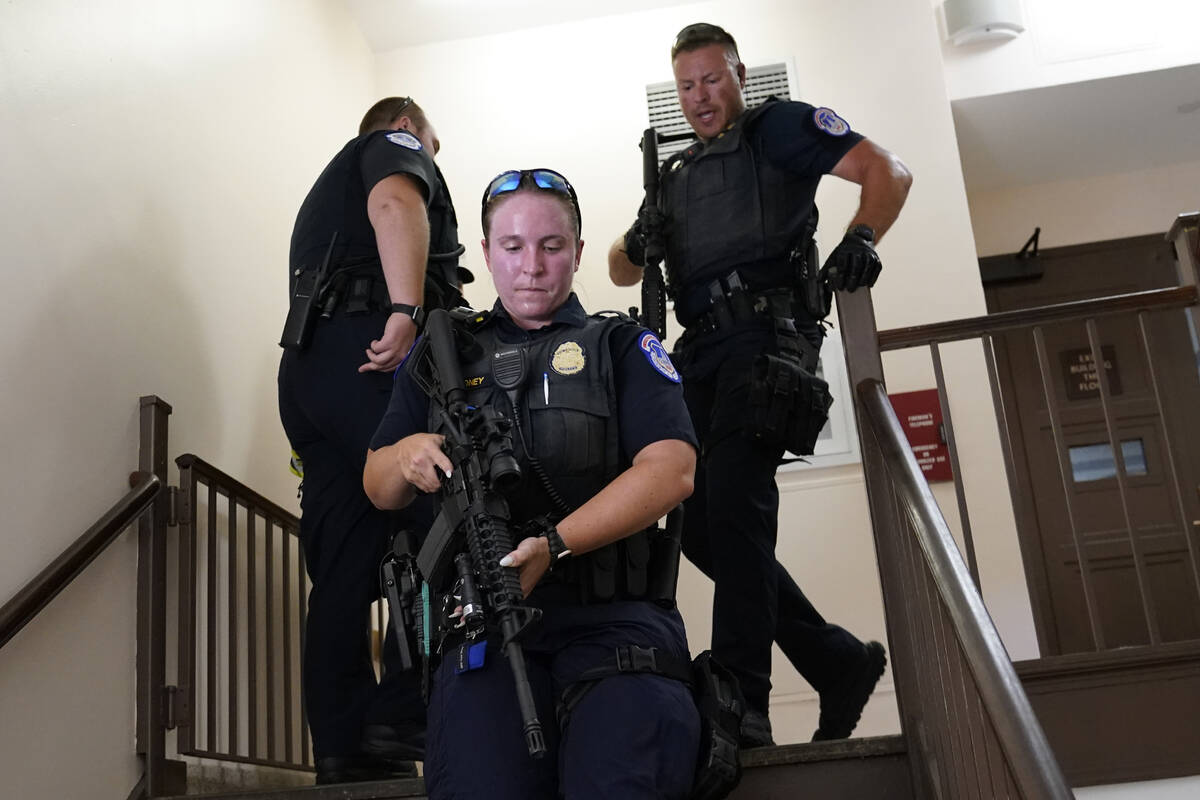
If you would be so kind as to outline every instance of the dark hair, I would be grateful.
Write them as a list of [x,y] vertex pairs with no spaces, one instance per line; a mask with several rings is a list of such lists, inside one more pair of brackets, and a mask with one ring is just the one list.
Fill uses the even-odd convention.
[[422,108],[410,97],[389,97],[376,102],[366,113],[359,125],[359,135],[380,130],[390,130],[398,117],[405,116],[411,118],[418,131],[423,132],[428,126],[428,120]]
[[576,208],[570,197],[558,191],[542,188],[530,181],[522,179],[521,184],[515,190],[501,194],[487,201],[482,217],[484,240],[490,242],[490,231],[493,217],[497,208],[509,198],[524,192],[535,193],[555,199],[566,211],[569,217],[574,223],[574,234],[576,243],[580,242],[581,234]]
[[723,45],[728,53],[732,55],[736,61],[740,63],[740,58],[735,40],[729,33],[719,26],[706,23],[695,23],[685,27],[678,33],[671,51],[672,62],[680,52],[690,52],[714,44]]

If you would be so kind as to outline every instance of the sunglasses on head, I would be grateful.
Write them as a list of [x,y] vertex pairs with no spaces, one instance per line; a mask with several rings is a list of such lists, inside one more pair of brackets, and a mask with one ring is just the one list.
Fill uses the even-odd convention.
[[558,172],[548,169],[534,169],[530,170],[509,170],[498,175],[490,182],[485,190],[482,201],[481,220],[486,230],[486,214],[489,204],[498,196],[515,191],[523,186],[528,187],[533,186],[558,193],[568,197],[575,211],[579,228],[581,229],[581,214],[576,193],[569,181]]

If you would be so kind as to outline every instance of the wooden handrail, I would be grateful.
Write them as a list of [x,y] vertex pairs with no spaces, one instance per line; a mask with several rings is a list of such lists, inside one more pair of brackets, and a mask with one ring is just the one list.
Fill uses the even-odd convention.
[[887,467],[889,476],[906,511],[941,601],[944,605],[998,739],[1011,768],[1011,775],[1025,797],[1068,800],[1073,796],[992,621],[972,581],[950,531],[923,476],[881,382],[870,377],[856,385],[858,397]]
[[127,527],[149,507],[161,489],[160,479],[152,473],[135,472],[130,476],[131,490],[49,565],[17,592],[0,610],[0,648],[8,642],[52,600]]
[[1123,312],[1151,311],[1192,306],[1200,302],[1195,285],[1151,290],[1089,300],[1082,300],[925,325],[886,330],[878,333],[878,345],[881,352],[923,345],[963,340],[1002,330],[1067,321]]

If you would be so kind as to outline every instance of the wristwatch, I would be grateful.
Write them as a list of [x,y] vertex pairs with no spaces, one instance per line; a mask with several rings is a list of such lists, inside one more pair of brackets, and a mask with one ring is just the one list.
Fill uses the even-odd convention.
[[571,555],[571,551],[566,545],[555,527],[551,526],[547,526],[540,535],[547,540],[550,557],[550,565],[549,570],[554,571],[568,559]]
[[391,311],[394,313],[401,313],[410,317],[414,322],[418,329],[422,329],[425,321],[425,310],[420,306],[412,305],[401,303],[391,303]]
[[874,229],[862,222],[851,227],[847,232],[850,235],[852,235],[871,243],[875,242],[875,234]]

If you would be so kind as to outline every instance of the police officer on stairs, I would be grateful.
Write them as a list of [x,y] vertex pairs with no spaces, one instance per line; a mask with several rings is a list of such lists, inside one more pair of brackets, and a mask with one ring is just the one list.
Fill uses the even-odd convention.
[[[684,553],[715,582],[712,652],[739,677],[749,708],[742,727],[743,747],[773,744],[768,714],[772,640],[820,695],[820,721],[814,740],[848,737],[886,664],[882,644],[862,642],[840,627],[825,622],[775,557],[778,497],[774,474],[785,450],[809,454],[828,407],[827,386],[812,377],[832,289],[850,291],[874,284],[881,267],[874,246],[898,216],[911,182],[909,171],[895,156],[854,131],[831,109],[772,99],[747,111],[744,95],[746,72],[732,36],[718,26],[702,23],[683,28],[671,51],[680,107],[699,140],[664,164],[658,208],[642,208],[634,226],[609,249],[610,276],[618,286],[640,282],[648,234],[665,238],[667,282],[683,332],[672,355],[683,376],[687,402],[702,448],[694,493],[685,505]],[[815,190],[826,173],[861,185],[860,207],[818,274],[811,242],[816,223]],[[793,409],[770,405],[781,396],[796,398]]]
[[319,784],[416,774],[412,760],[423,755],[424,711],[417,680],[390,669],[377,687],[370,659],[367,609],[379,593],[378,568],[392,533],[402,526],[421,528],[420,507],[406,521],[374,508],[363,491],[361,477],[370,438],[387,405],[394,370],[411,347],[428,307],[452,307],[460,304],[457,223],[451,197],[433,158],[440,146],[435,129],[412,98],[394,97],[379,101],[364,115],[359,132],[327,165],[301,206],[292,236],[290,256],[291,305],[281,344],[285,348],[279,371],[280,416],[287,436],[303,465],[300,536],[311,585],[301,674]]
[[[541,620],[521,639],[528,678],[546,736],[547,754],[534,760],[527,751],[509,662],[497,649],[498,633],[489,622],[485,639],[449,625],[448,614],[433,622],[442,631],[432,675],[426,784],[431,799],[552,800],[557,797],[683,800],[691,791],[700,735],[699,714],[685,683],[662,673],[667,663],[689,663],[682,619],[670,599],[654,595],[656,569],[645,529],[691,492],[696,444],[675,369],[655,336],[621,315],[587,315],[571,288],[582,250],[578,201],[569,183],[555,171],[540,169],[503,172],[490,183],[483,197],[484,249],[499,298],[491,311],[460,321],[455,340],[475,343],[459,355],[469,407],[494,411],[513,421],[512,448],[521,466],[522,484],[505,495],[512,529],[543,519],[537,534],[513,535],[516,547],[497,563],[516,568],[529,605],[541,610]],[[401,508],[421,492],[435,492],[454,467],[443,448],[445,427],[430,400],[412,378],[413,359],[399,373],[389,408],[373,441],[363,481],[369,495],[381,508]],[[556,699],[567,724],[556,725]],[[431,608],[453,608],[454,602],[434,603]],[[446,597],[447,585],[430,588]]]

